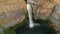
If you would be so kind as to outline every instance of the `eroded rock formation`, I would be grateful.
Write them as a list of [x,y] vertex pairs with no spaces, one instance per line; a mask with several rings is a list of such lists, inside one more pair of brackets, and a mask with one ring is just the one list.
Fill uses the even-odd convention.
[[48,19],[53,23],[54,27],[54,28],[57,32],[57,34],[60,34],[59,31],[60,33],[60,0],[30,0],[29,4],[30,2],[33,8],[34,16],[36,18],[45,20]]
[[25,17],[26,5],[24,0],[0,0],[0,25],[5,28],[7,28],[15,25],[21,22]]

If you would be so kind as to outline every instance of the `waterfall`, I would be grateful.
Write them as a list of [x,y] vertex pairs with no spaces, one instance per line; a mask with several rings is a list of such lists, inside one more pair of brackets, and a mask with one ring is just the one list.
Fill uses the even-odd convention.
[[32,8],[30,4],[27,4],[27,7],[29,19],[29,27],[32,28],[33,28],[34,24],[33,25],[32,13]]

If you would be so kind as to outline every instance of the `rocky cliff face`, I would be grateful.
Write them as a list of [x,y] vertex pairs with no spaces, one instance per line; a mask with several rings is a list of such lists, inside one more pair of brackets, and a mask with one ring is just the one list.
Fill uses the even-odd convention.
[[60,5],[56,5],[54,12],[52,13],[49,19],[51,20],[54,25],[55,28],[54,29],[58,32],[56,33],[60,34]]
[[34,17],[36,18],[45,20],[48,19],[52,22],[55,28],[54,28],[57,32],[57,34],[60,34],[59,31],[60,33],[60,0],[32,0],[28,2],[31,3],[32,7],[33,7]]
[[25,17],[26,5],[24,0],[0,0],[0,25],[5,28],[7,28],[15,25],[21,22]]

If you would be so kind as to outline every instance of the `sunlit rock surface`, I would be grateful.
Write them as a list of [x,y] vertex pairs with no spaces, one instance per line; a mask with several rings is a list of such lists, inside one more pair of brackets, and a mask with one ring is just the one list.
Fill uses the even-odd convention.
[[20,23],[25,17],[26,5],[24,1],[25,0],[0,0],[0,26],[1,26],[5,28],[7,28],[15,25]]
[[[32,3],[30,4],[32,5],[35,18],[38,18],[45,19],[49,16],[52,11],[54,6],[55,6],[56,2],[55,4],[54,0],[30,0],[32,1],[28,3]],[[33,3],[33,1],[34,1],[34,2]]]

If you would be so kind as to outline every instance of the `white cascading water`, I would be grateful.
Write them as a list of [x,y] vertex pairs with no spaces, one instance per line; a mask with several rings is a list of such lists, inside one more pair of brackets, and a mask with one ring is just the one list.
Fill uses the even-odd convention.
[[36,26],[40,26],[40,24],[38,23],[34,23],[32,17],[32,9],[31,5],[27,3],[27,7],[29,19],[29,27],[32,28]]
[[27,7],[29,19],[29,27],[32,28],[34,27],[32,16],[32,8],[30,4],[27,4]]
[[27,4],[26,2],[27,6],[27,8],[29,19],[29,27],[32,28],[37,26],[41,26],[40,25],[39,23],[34,23],[33,19],[32,18],[32,8],[31,4],[36,4],[36,2],[32,0],[27,0]]

